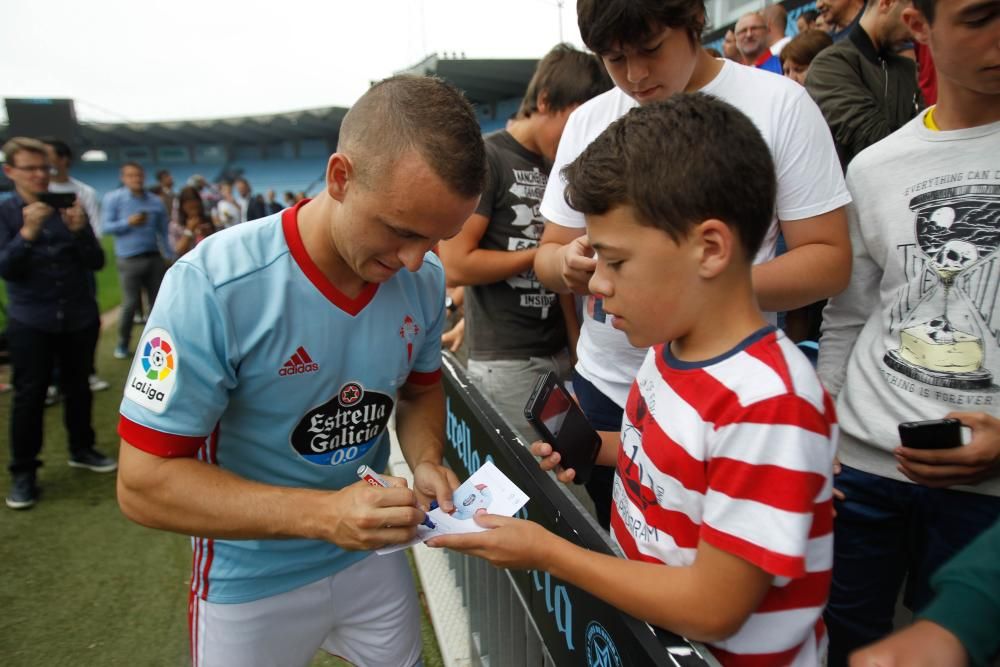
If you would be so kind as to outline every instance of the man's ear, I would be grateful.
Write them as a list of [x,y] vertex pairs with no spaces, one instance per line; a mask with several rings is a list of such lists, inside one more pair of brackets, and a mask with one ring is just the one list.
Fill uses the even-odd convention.
[[348,185],[352,181],[354,169],[349,157],[342,153],[335,153],[329,157],[326,173],[326,182],[328,194],[335,200],[342,203],[348,189]]
[[691,231],[694,236],[699,254],[699,277],[707,279],[714,278],[726,270],[732,260],[734,252],[738,251],[737,245],[738,241],[732,229],[719,219],[708,219],[695,226]]
[[930,40],[930,25],[923,13],[917,8],[911,6],[906,8],[902,11],[901,18],[903,22],[908,28],[914,40],[928,47]]

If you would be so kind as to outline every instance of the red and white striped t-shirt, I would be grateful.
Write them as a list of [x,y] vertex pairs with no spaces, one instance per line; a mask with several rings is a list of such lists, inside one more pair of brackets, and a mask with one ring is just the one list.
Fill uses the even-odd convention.
[[827,599],[832,567],[832,465],[836,443],[836,422],[833,403],[822,387],[809,361],[784,334],[768,326],[751,336],[730,353],[700,364],[683,363],[670,354],[668,345],[651,348],[628,395],[613,492],[612,533],[628,559],[678,566],[692,565],[700,540],[733,554],[774,575],[774,582],[762,603],[735,635],[708,647],[724,665],[788,665],[816,667],[827,643],[821,615]]

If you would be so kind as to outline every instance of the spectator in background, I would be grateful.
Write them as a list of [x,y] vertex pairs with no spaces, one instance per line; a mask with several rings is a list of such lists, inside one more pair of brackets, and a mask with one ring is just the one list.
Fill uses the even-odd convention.
[[60,139],[50,137],[41,140],[47,147],[49,160],[52,167],[48,188],[49,192],[65,193],[70,192],[76,194],[78,200],[87,215],[88,221],[97,237],[100,238],[100,218],[99,205],[96,190],[92,187],[70,175],[73,158],[73,154],[70,146]]
[[151,310],[166,268],[164,256],[172,254],[167,235],[168,222],[166,211],[161,200],[144,188],[144,171],[141,165],[133,162],[123,164],[120,174],[123,186],[106,194],[103,203],[103,231],[114,236],[115,254],[122,292],[122,310],[119,320],[118,343],[114,351],[115,359],[128,359],[133,318],[140,302],[141,292],[145,290]]
[[159,188],[158,194],[163,204],[169,219],[175,214],[176,194],[173,189],[174,185],[174,180],[169,170],[163,169],[156,173],[157,184]]
[[819,30],[807,30],[794,37],[784,48],[781,55],[782,66],[785,76],[804,86],[811,63],[820,52],[832,45],[832,38],[826,33]]
[[15,193],[0,204],[0,276],[6,283],[9,299],[7,334],[14,389],[10,422],[10,471],[13,481],[5,503],[12,509],[27,509],[34,505],[38,499],[37,472],[43,439],[43,414],[47,387],[55,362],[61,367],[60,383],[64,399],[64,422],[67,431],[71,465],[105,473],[116,469],[117,463],[94,449],[95,435],[92,425],[92,395],[87,382],[99,325],[99,315],[90,277],[105,264],[104,253],[78,199],[71,208],[58,211],[38,200],[38,195],[48,190],[50,165],[46,145],[34,139],[16,137],[2,146],[5,157],[3,172],[14,184]]
[[299,191],[295,194],[294,199],[294,203],[297,203],[306,199],[307,197],[307,193],[303,191]]
[[825,26],[835,43],[847,38],[851,31],[858,23],[865,8],[866,0],[818,0],[816,6]]
[[728,59],[738,63],[743,64],[743,58],[737,46],[735,34],[732,30],[728,30],[725,34],[723,42],[723,56]]
[[561,43],[540,59],[510,130],[500,130],[485,137],[488,181],[476,211],[456,237],[442,242],[439,248],[449,287],[467,286],[464,292],[469,376],[527,444],[538,437],[524,416],[524,405],[539,375],[552,370],[561,381],[568,380],[571,368],[569,341],[575,343],[579,329],[574,296],[559,295],[539,284],[532,264],[545,223],[538,209],[562,132],[570,113],[581,104],[613,86],[598,58]]
[[[96,238],[100,239],[100,214],[96,190],[90,186],[70,176],[69,172],[73,158],[72,150],[64,141],[54,138],[42,139],[48,150],[48,157],[53,169],[48,186],[49,192],[73,192],[85,211]],[[109,389],[109,383],[97,375],[95,364],[97,337],[91,357],[91,365],[88,380],[91,391],[95,392]],[[57,401],[59,396],[57,380],[58,366],[54,371],[54,380],[48,391],[48,397],[54,397]],[[96,299],[96,274],[91,273],[90,280],[92,291]]]
[[280,203],[276,201],[276,194],[273,189],[269,189],[266,191],[265,210],[266,215],[270,215],[281,211],[283,207]]
[[188,186],[181,190],[177,200],[177,210],[170,222],[169,233],[169,241],[175,257],[179,258],[192,249],[205,238],[215,232],[215,227],[210,218],[206,213],[204,204],[198,192],[194,187]]
[[227,182],[221,182],[218,187],[220,197],[216,204],[215,210],[216,220],[219,227],[223,229],[232,227],[238,224],[242,221],[242,215],[241,208],[234,196],[233,191],[233,186]]
[[780,59],[771,53],[767,43],[768,29],[763,16],[757,12],[750,12],[741,17],[737,22],[735,32],[738,48],[745,63],[751,66],[778,74],[782,74]]
[[284,208],[288,208],[293,207],[297,201],[297,199],[294,193],[290,191],[286,191],[283,195]]
[[[933,50],[939,85],[939,103],[854,158],[846,176],[854,200],[848,212],[854,257],[848,290],[832,298],[824,312],[818,369],[826,387],[836,398],[840,430],[839,458],[843,468],[833,483],[845,498],[836,504],[834,573],[826,617],[830,635],[830,667],[842,665],[851,651],[891,633],[896,602],[905,578],[905,603],[917,614],[931,601],[929,578],[939,567],[1000,518],[1000,403],[996,386],[1000,371],[1000,341],[995,324],[1000,305],[996,266],[1000,244],[1000,180],[992,167],[1000,147],[1000,83],[995,66],[1000,58],[1000,17],[996,3],[984,4],[979,0],[913,0],[901,13],[915,40]],[[898,423],[943,418],[956,418],[972,431],[964,447],[917,449],[899,446]]]
[[805,86],[820,108],[831,130],[843,168],[862,150],[897,130],[918,114],[924,105],[918,85],[915,62],[894,53],[895,47],[912,38],[909,29],[902,19],[902,12],[911,5],[910,0],[871,0],[861,18],[848,37],[816,56],[811,65]]
[[763,10],[763,15],[766,23],[767,31],[767,43],[771,53],[776,56],[780,56],[782,50],[791,39],[791,36],[786,36],[787,23],[787,12],[783,6],[779,4],[775,4],[769,6]]
[[820,13],[817,17],[814,23],[814,29],[820,30],[829,34],[832,32],[831,26],[827,23],[824,17]]
[[253,195],[251,186],[246,178],[240,177],[235,180],[234,184],[236,195],[236,201],[240,205],[241,213],[241,222],[259,219],[267,215],[262,197]]
[[796,26],[799,33],[802,33],[812,29],[816,29],[815,23],[819,13],[814,10],[807,10],[800,14],[796,21]]

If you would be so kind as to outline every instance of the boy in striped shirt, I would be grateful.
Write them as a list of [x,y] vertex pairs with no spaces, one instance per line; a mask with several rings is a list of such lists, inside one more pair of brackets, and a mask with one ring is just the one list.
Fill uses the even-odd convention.
[[[613,124],[564,170],[568,203],[586,215],[587,231],[599,261],[589,288],[604,299],[604,307],[635,347],[652,346],[629,393],[620,437],[604,441],[597,463],[616,467],[611,527],[627,561],[587,551],[527,521],[482,514],[476,520],[493,531],[437,538],[429,544],[463,550],[503,567],[545,570],[643,620],[709,645],[710,650],[725,665],[820,665],[826,642],[821,614],[827,598],[832,560],[832,467],[837,433],[833,406],[808,361],[782,333],[769,325],[757,306],[751,282],[751,264],[771,220],[776,190],[774,168],[767,145],[751,121],[729,104],[702,94],[688,94],[634,109]],[[538,441],[532,447],[546,469],[556,468],[560,456]],[[559,479],[570,482],[575,472],[560,469]]]

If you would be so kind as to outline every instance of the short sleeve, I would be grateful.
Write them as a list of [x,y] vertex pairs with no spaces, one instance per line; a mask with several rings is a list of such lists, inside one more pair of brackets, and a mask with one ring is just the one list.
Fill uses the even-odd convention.
[[501,181],[501,176],[500,172],[501,168],[500,159],[495,149],[490,143],[486,143],[486,151],[487,177],[485,187],[475,213],[490,219],[498,206],[498,200],[502,194],[496,191],[498,185]]
[[445,279],[444,270],[438,257],[432,253],[428,253],[425,261],[428,266],[424,270],[428,272],[421,297],[426,300],[423,311],[426,315],[427,327],[426,335],[419,338],[420,342],[420,349],[416,351],[414,365],[406,381],[415,384],[433,384],[439,380],[441,363],[441,338],[446,318],[445,299]]
[[[715,547],[735,555],[776,576],[795,578],[805,575],[809,539],[830,528],[829,521],[817,521],[817,517],[829,517],[832,492],[832,463],[835,434],[833,415],[794,395],[783,395],[736,410],[728,424],[718,424],[711,448],[701,538]],[[829,400],[824,404],[832,410]]]
[[576,159],[590,142],[585,135],[585,125],[580,115],[574,112],[569,118],[560,141],[541,204],[540,211],[546,220],[565,227],[576,228],[585,228],[585,219],[583,215],[569,206],[565,199],[566,182],[562,174],[562,169]]
[[786,222],[814,217],[847,205],[851,201],[830,131],[818,107],[803,89],[797,87],[778,117],[773,120],[782,126],[773,150],[778,186],[776,209],[778,219]]
[[166,274],[144,332],[137,346],[128,376],[120,411],[119,434],[133,446],[159,456],[193,456],[209,434],[214,430],[228,403],[228,393],[236,384],[237,356],[235,352],[236,345],[228,319],[207,276],[198,268],[188,262],[179,262]]

